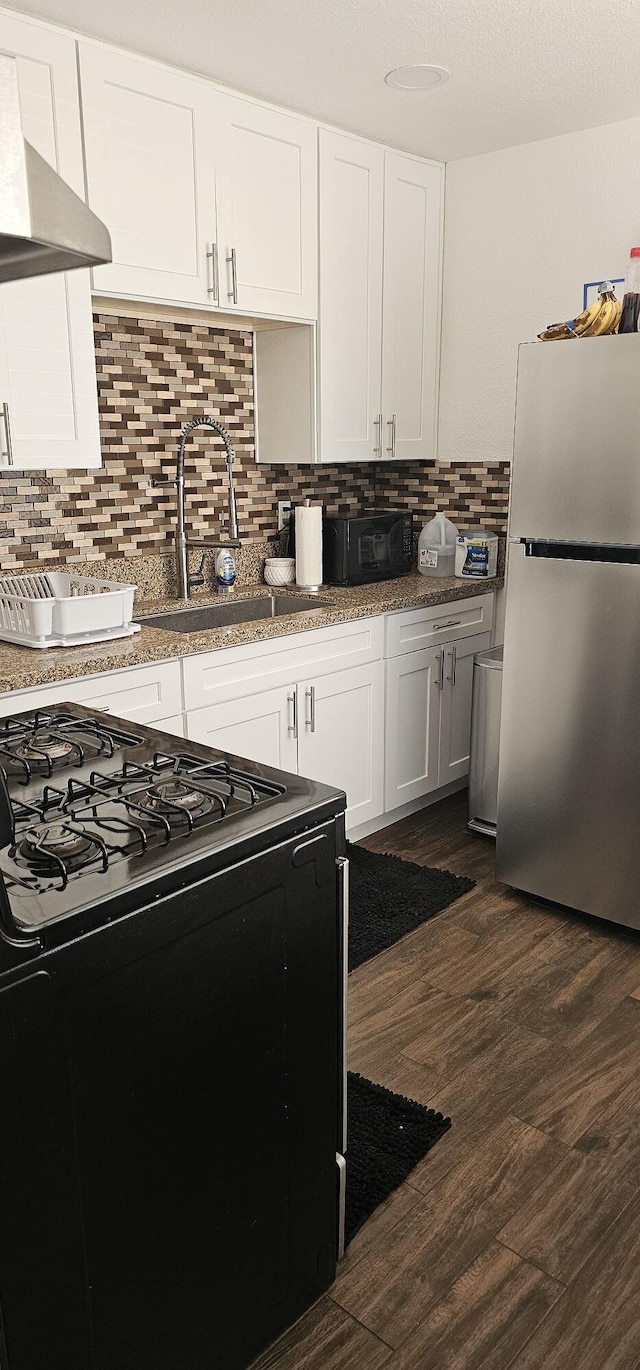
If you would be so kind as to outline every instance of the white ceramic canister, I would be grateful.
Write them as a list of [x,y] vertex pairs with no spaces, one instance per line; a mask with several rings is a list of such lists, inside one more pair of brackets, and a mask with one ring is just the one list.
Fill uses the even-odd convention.
[[267,584],[273,586],[284,586],[295,582],[295,558],[285,558],[276,557],[266,558],[264,569],[264,579]]

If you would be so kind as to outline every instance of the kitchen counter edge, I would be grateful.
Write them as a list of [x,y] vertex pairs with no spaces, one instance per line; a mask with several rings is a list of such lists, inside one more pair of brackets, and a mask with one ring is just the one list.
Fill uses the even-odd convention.
[[[489,580],[463,580],[452,577],[428,579],[416,574],[376,584],[346,589],[324,588],[320,597],[329,603],[307,612],[186,634],[159,628],[143,627],[136,636],[82,646],[39,650],[0,641],[0,695],[97,674],[263,641],[355,620],[461,600],[492,592],[503,587],[505,577],[499,576]],[[180,601],[166,599],[142,602],[136,605],[136,615],[155,613],[184,607]],[[236,600],[272,593],[265,583],[246,587],[235,595]],[[219,602],[214,595],[199,595],[190,601],[191,608]]]

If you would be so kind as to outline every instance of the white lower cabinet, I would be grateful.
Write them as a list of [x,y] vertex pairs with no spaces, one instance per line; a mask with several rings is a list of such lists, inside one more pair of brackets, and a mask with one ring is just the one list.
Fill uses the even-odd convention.
[[442,648],[431,647],[388,660],[386,664],[386,742],[385,811],[420,798],[439,786],[440,681],[442,674]]
[[487,632],[392,658],[386,661],[385,812],[415,800],[468,775],[469,765],[473,660],[475,654],[491,646],[491,634]]
[[[71,701],[142,724],[346,791],[348,829],[372,826],[378,818],[465,778],[468,773],[474,655],[491,645],[492,594],[420,610],[364,619],[284,637],[77,679],[0,696],[0,716]],[[405,648],[417,642],[429,642],[414,651]],[[486,631],[469,631],[479,623]]]
[[475,654],[491,647],[491,635],[487,633],[463,639],[444,646],[444,677],[440,715],[439,779],[440,786],[467,776],[469,771],[473,665]]
[[233,699],[187,713],[187,735],[196,741],[346,790],[348,825],[353,827],[377,817],[383,810],[383,704],[384,668],[381,660]]
[[272,767],[297,772],[297,744],[295,733],[296,686],[292,685],[241,697],[188,712],[186,716],[187,736],[198,742]]
[[298,687],[298,771],[304,776],[344,789],[347,795],[347,826],[354,827],[378,817],[383,811],[383,786],[384,664],[380,661],[368,665],[334,673]]
[[158,720],[154,726],[166,733],[180,737],[185,737],[185,732],[184,717],[181,713],[169,718]]

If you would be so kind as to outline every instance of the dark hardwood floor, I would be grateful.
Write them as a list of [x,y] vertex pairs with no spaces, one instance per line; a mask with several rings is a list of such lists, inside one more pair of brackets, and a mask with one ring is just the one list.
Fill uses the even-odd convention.
[[466,831],[465,795],[458,795],[366,840],[365,846],[475,878],[477,886],[449,909],[350,975],[350,1066],[377,1081],[452,1115],[453,1127],[354,1238],[328,1295],[255,1364],[261,1370],[632,1370],[640,1366],[640,942],[611,926],[535,903],[496,883],[493,873],[493,844]]

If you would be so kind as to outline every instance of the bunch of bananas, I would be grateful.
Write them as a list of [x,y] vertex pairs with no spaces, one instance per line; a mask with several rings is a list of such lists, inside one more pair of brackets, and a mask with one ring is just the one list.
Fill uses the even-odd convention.
[[623,305],[616,299],[614,289],[610,282],[606,281],[599,285],[597,299],[577,317],[568,321],[550,325],[537,336],[542,340],[559,340],[578,337],[592,337],[614,333],[619,325]]

